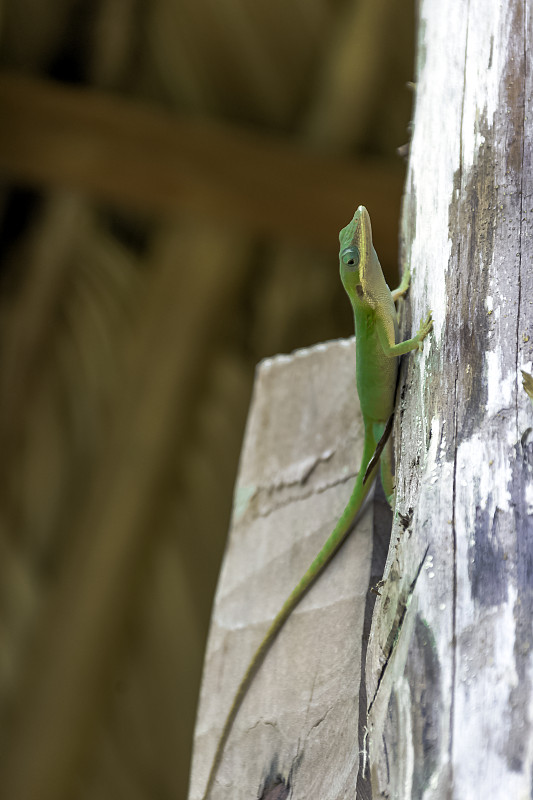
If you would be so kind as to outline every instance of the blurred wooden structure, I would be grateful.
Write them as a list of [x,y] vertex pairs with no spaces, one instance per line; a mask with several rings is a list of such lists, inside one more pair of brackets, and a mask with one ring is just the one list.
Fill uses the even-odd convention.
[[[240,464],[232,523],[214,604],[196,725],[189,800],[203,798],[213,755],[234,693],[251,657],[273,618],[332,530],[351,493],[363,447],[364,428],[355,385],[355,345],[354,338],[333,341],[261,362],[258,368]],[[358,518],[356,529],[291,615],[261,665],[237,715],[209,796],[210,800],[228,798],[286,796],[292,787],[296,796],[330,800],[357,795],[364,797],[369,784],[357,776],[365,737],[360,725],[366,707],[364,661],[376,591],[368,592],[382,577],[391,529],[391,511],[380,487],[372,491]]]
[[0,170],[13,179],[48,188],[63,185],[127,209],[131,208],[143,214],[204,219],[283,240],[303,243],[326,252],[331,249],[331,233],[350,212],[354,203],[354,187],[372,211],[375,236],[383,241],[383,262],[393,264],[398,250],[386,223],[397,213],[403,175],[401,164],[385,165],[382,160],[324,155],[271,134],[257,135],[246,129],[165,113],[99,92],[67,88],[14,75],[0,73],[0,106],[5,116],[0,133]]
[[0,788],[21,800],[185,797],[196,696],[214,583],[228,523],[232,488],[255,363],[263,356],[351,332],[350,314],[337,279],[336,234],[360,201],[370,206],[385,267],[394,270],[401,173],[394,150],[407,139],[410,98],[403,84],[411,78],[412,4],[369,0],[315,4],[311,8],[264,0],[247,9],[239,0],[203,5],[187,0],[98,2],[89,8],[72,0],[49,2],[7,0],[2,11],[0,79],[0,165],[3,173],[0,372],[0,438],[2,449],[0,500],[1,596],[0,701],[3,775]]

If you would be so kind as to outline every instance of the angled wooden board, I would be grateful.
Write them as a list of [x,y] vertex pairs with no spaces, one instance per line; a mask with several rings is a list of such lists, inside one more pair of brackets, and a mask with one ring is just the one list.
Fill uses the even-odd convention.
[[[361,455],[362,423],[355,387],[355,348],[353,340],[333,342],[263,362],[259,367],[237,481],[232,525],[216,597],[206,657],[195,739],[190,800],[201,798],[222,726],[240,678],[274,615],[327,538],[349,497]],[[262,665],[236,719],[210,797],[237,800],[288,796],[296,800],[313,797],[327,800],[354,799],[359,757],[358,718],[363,622],[369,582],[372,545],[372,506],[368,504],[348,540],[291,616]]]

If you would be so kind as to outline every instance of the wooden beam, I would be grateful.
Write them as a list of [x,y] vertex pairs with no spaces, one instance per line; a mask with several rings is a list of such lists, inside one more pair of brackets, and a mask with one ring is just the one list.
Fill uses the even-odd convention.
[[334,157],[303,149],[297,142],[203,119],[191,119],[98,91],[70,87],[8,73],[0,73],[0,104],[3,119],[0,128],[0,170],[11,180],[48,187],[63,185],[91,194],[96,198],[149,214],[179,214],[221,221],[274,237],[308,241],[311,246],[330,247],[340,226],[349,219],[360,202],[369,207],[383,260],[394,264],[398,242],[389,220],[398,218],[403,175],[401,164]]
[[402,232],[414,278],[409,296],[413,329],[428,308],[433,309],[434,329],[421,352],[405,359],[405,383],[399,386],[401,412],[396,421],[396,507],[386,571],[374,613],[367,658],[368,764],[374,798],[531,798],[533,763],[533,648],[533,520],[532,509],[533,446],[531,402],[521,385],[520,369],[533,369],[533,78],[530,67],[533,21],[529,4],[518,0],[453,0],[445,5],[423,0],[418,5],[417,97]]
[[[340,340],[262,362],[258,368],[237,483],[232,524],[211,622],[196,728],[189,800],[202,798],[217,741],[241,676],[274,615],[320,549],[344,507],[352,489],[363,444],[363,425],[355,387],[355,342]],[[369,592],[375,518],[373,502],[367,502],[355,530],[297,608],[268,653],[240,709],[224,752],[209,800],[230,797],[287,797],[292,785],[295,796],[331,800],[355,796],[360,744],[358,727],[365,609],[376,597]]]

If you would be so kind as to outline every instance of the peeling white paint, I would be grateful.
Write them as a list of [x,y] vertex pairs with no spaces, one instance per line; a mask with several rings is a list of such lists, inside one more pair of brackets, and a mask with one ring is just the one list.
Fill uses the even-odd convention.
[[529,516],[533,515],[533,482],[526,484],[525,491],[526,512]]
[[[441,339],[446,313],[446,277],[451,257],[451,244],[447,224],[450,199],[454,191],[453,177],[460,164],[460,129],[450,130],[446,139],[446,151],[439,151],[439,157],[435,158],[433,143],[442,140],[442,93],[447,94],[446,103],[456,107],[460,100],[452,81],[446,86],[440,85],[437,93],[433,84],[436,76],[450,75],[450,66],[453,71],[462,72],[461,62],[450,65],[450,49],[447,37],[447,16],[455,13],[459,19],[465,17],[466,6],[459,0],[445,4],[436,2],[421,4],[422,23],[420,29],[425,35],[421,50],[427,59],[417,85],[417,103],[424,104],[425,114],[417,117],[411,147],[411,175],[415,205],[413,213],[417,221],[429,218],[426,210],[431,209],[429,216],[441,220],[442,224],[434,226],[430,232],[426,229],[420,229],[418,222],[410,254],[410,265],[416,281],[419,264],[427,284],[426,292],[433,314],[434,327],[433,335],[438,343]],[[420,319],[427,309],[417,307],[415,302],[413,309],[413,320]],[[459,107],[455,114],[446,116],[445,124],[450,125],[451,120],[460,118]],[[431,163],[431,180],[428,180],[428,163]],[[428,258],[431,262],[431,270],[425,270]]]
[[504,375],[501,370],[502,360],[501,348],[498,347],[485,353],[486,374],[487,388],[487,398],[486,409],[489,414],[495,415],[503,409],[507,409],[512,405],[514,392],[516,384],[516,375],[511,373]]
[[398,679],[396,691],[398,704],[399,724],[399,730],[401,731],[402,755],[398,762],[400,773],[401,798],[411,798],[413,785],[414,763],[413,733],[412,726],[412,700],[410,688],[408,680],[403,676]]
[[[463,129],[469,133],[463,137],[463,165],[466,170],[473,165],[479,150],[485,140],[480,131],[480,123],[483,118],[492,126],[493,119],[500,102],[500,92],[501,72],[504,66],[501,57],[505,50],[494,47],[494,37],[497,32],[499,37],[509,39],[511,19],[510,14],[505,21],[501,15],[478,3],[473,5],[470,9],[468,25],[468,50],[465,62],[465,82],[466,88],[463,109]],[[502,22],[506,28],[503,34],[501,30]],[[479,86],[483,86],[483,93],[479,91]]]
[[[508,488],[512,479],[512,469],[510,459],[506,458],[494,465],[493,441],[478,432],[462,442],[457,449],[457,486],[463,490],[471,497],[467,502],[463,497],[458,498],[458,504],[474,513],[476,506],[482,510],[486,509],[489,503],[492,510],[497,506],[501,511],[508,511],[511,503],[511,495]],[[474,528],[474,519],[472,518],[467,530],[469,539]],[[499,477],[498,484],[494,483],[494,472],[495,468]],[[472,501],[471,494],[475,495]]]
[[[518,678],[514,665],[515,627],[513,611],[517,597],[510,586],[510,595],[505,603],[487,615],[490,619],[479,619],[475,626],[470,626],[470,609],[459,606],[458,631],[470,630],[470,637],[466,640],[469,650],[477,656],[475,663],[459,638],[458,652],[460,672],[455,694],[456,707],[454,733],[454,775],[463,797],[495,797],[495,787],[501,786],[502,776],[505,776],[505,796],[515,798],[524,797],[521,793],[524,779],[522,774],[509,769],[508,758],[508,731],[505,725],[496,725],[493,721],[507,719],[509,712],[509,695],[511,690],[517,686]],[[485,762],[482,769],[473,769],[472,765],[478,763],[481,752],[490,752],[490,759]],[[486,637],[490,629],[490,638]]]

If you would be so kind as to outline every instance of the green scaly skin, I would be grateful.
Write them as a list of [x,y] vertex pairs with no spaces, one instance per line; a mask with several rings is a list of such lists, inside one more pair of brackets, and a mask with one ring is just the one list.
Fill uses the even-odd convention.
[[380,457],[364,480],[367,468],[393,411],[399,356],[415,349],[422,349],[422,344],[432,327],[431,312],[421,324],[417,335],[400,343],[395,303],[408,289],[410,276],[407,270],[399,287],[392,292],[387,285],[373,245],[370,218],[365,207],[359,206],[351,222],[339,234],[341,280],[353,306],[356,338],[356,380],[365,433],[361,466],[350,498],[339,520],[320,551],[279,611],[255,653],[238,688],[219,739],[203,798],[207,799],[214,782],[228,737],[239,709],[250,685],[272,643],[295,607],[332,558],[348,534],[381,465],[381,475],[383,486],[391,504],[394,498],[390,441],[384,446]]

